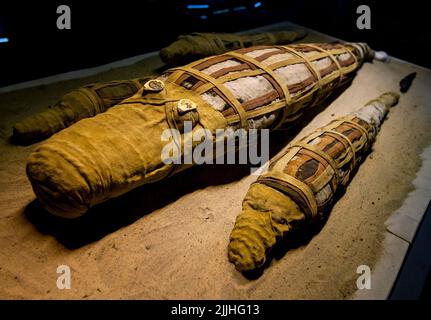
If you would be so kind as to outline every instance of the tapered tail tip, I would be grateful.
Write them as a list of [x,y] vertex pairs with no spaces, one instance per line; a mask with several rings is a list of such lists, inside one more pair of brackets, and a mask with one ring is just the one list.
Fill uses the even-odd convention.
[[392,92],[386,92],[379,97],[379,100],[383,102],[387,107],[392,107],[396,105],[398,103],[400,96],[398,93]]

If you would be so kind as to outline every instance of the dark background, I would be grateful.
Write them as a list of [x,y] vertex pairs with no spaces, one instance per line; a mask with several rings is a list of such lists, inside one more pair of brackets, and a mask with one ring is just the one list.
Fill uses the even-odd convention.
[[[431,68],[431,60],[427,51],[431,39],[430,18],[429,11],[424,1],[410,1],[399,4],[395,2],[383,1],[327,0],[323,1],[301,0],[243,0],[198,0],[84,1],[63,0],[59,1],[42,0],[36,1],[2,0],[0,6],[0,37],[9,37],[9,43],[0,43],[0,86],[3,86],[69,71],[96,66],[162,48],[174,40],[179,34],[197,31],[235,32],[285,20],[289,20],[299,24],[348,41],[364,41],[377,50],[384,50],[394,56]],[[58,30],[56,26],[57,15],[56,10],[60,4],[70,5],[71,11],[72,30]],[[356,25],[357,16],[356,9],[361,3],[371,7],[371,30],[357,30]],[[210,9],[187,9],[188,4],[208,4]],[[230,8],[233,13],[213,15],[213,11]],[[246,7],[236,11],[232,10],[239,7]],[[255,8],[257,2],[263,3]]]

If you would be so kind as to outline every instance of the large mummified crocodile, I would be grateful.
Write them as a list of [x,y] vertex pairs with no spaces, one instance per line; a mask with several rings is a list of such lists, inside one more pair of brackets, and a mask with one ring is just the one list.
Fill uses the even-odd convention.
[[[104,112],[108,109],[135,94],[152,76],[148,76],[136,79],[124,80],[90,84],[68,93],[61,98],[56,104],[45,111],[28,117],[17,123],[13,129],[12,141],[19,144],[30,144],[44,139],[80,120]],[[261,33],[250,35],[221,34],[213,33],[196,33],[179,37],[174,43],[160,51],[160,56],[162,60],[172,66],[180,65],[198,59],[223,53],[231,50],[258,45],[289,44],[305,36],[305,31],[299,30],[297,31],[285,31]]]
[[359,164],[371,147],[379,128],[391,106],[395,105],[398,101],[399,95],[392,93],[385,93],[377,99],[371,101],[357,111],[333,121],[326,126],[312,133],[297,143],[292,144],[273,159],[270,164],[268,172],[258,177],[257,181],[251,185],[244,199],[241,212],[238,216],[230,238],[228,249],[229,260],[234,263],[237,270],[246,272],[255,270],[263,266],[268,254],[275,244],[294,232],[297,234],[310,226],[310,222],[317,221],[327,217],[336,193],[347,186],[352,176],[352,172]]
[[82,120],[51,137],[30,155],[27,165],[27,174],[37,197],[51,213],[66,217],[75,217],[83,214],[91,207],[108,199],[123,194],[136,187],[163,179],[189,167],[191,164],[163,163],[161,155],[166,143],[160,139],[166,129],[184,128],[185,121],[192,123],[192,135],[184,135],[180,142],[180,151],[187,144],[194,148],[201,142],[192,140],[193,133],[203,128],[209,131],[214,142],[227,138],[216,134],[216,129],[241,128],[276,128],[301,116],[305,109],[319,103],[338,88],[349,82],[363,62],[374,58],[374,53],[366,44],[354,43],[347,44],[333,43],[329,44],[303,44],[284,46],[265,46],[243,49],[200,60],[185,66],[171,69],[156,79],[149,81],[132,97],[94,117]]

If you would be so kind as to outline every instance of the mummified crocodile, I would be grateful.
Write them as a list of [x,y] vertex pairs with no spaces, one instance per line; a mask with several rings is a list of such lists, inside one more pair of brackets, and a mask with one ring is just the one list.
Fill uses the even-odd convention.
[[[319,103],[333,92],[351,80],[364,61],[371,60],[375,53],[364,43],[325,43],[321,44],[299,44],[283,46],[263,46],[242,49],[196,61],[183,67],[170,69],[156,79],[150,80],[134,95],[103,113],[80,121],[54,135],[41,145],[30,155],[27,165],[27,175],[39,200],[51,213],[67,217],[75,217],[83,214],[91,207],[108,199],[123,194],[136,187],[166,178],[192,165],[186,164],[164,163],[161,159],[161,152],[165,144],[160,138],[165,129],[183,129],[185,121],[192,121],[192,130],[206,129],[213,134],[212,139],[219,139],[214,132],[218,129],[277,128],[300,117],[306,109]],[[190,143],[185,136],[180,144]],[[192,144],[195,148],[200,143],[193,140]]]

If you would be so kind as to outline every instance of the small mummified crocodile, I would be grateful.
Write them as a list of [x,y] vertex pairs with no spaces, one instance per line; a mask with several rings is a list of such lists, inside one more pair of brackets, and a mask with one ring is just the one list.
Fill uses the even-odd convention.
[[[15,124],[12,137],[14,143],[27,145],[44,139],[80,120],[104,112],[108,109],[135,94],[153,76],[147,76],[137,79],[123,80],[91,84],[82,87],[66,94],[53,106],[43,112],[30,116]],[[251,35],[243,35],[208,33],[198,33],[182,36],[172,44],[159,52],[162,60],[172,66],[180,65],[187,62],[241,48],[259,45],[288,44],[305,36],[305,30],[260,33]]]
[[326,126],[317,130],[298,142],[290,145],[272,160],[267,173],[260,176],[250,187],[243,201],[242,211],[238,216],[230,236],[230,242],[228,246],[228,258],[240,272],[249,272],[261,268],[267,259],[268,254],[274,246],[293,232],[297,234],[310,226],[310,222],[320,221],[328,216],[335,194],[346,187],[352,177],[352,173],[370,149],[382,122],[391,107],[398,103],[399,94],[386,93],[371,101],[357,111],[333,121]]
[[146,77],[128,80],[112,81],[111,82],[90,84],[68,93],[61,98],[56,104],[44,111],[27,117],[14,125],[13,130],[12,141],[17,144],[31,144],[47,138],[56,133],[83,119],[95,116],[97,114],[104,112],[113,106],[136,93],[142,86],[146,82],[153,77]]
[[195,132],[206,129],[214,143],[227,138],[216,134],[218,130],[260,128],[273,129],[299,118],[307,109],[320,103],[335,91],[351,81],[363,62],[374,58],[374,52],[364,43],[325,43],[320,44],[299,44],[284,46],[262,46],[242,49],[196,61],[186,66],[170,69],[156,79],[150,80],[133,96],[95,117],[84,119],[59,132],[37,147],[28,159],[27,174],[36,195],[47,210],[54,214],[70,218],[82,215],[91,207],[106,200],[120,195],[140,186],[164,179],[195,164],[166,163],[162,159],[162,152],[167,143],[160,139],[166,130],[183,129],[186,122],[191,123],[191,135],[181,133],[179,151],[191,144],[193,151],[201,142],[193,139]]
[[192,61],[213,55],[221,54],[229,51],[261,45],[287,45],[303,38],[306,36],[305,30],[269,32],[241,35],[222,33],[193,33],[189,35],[182,35],[170,45],[162,49],[159,54],[162,61],[169,65],[174,66],[188,63]]

